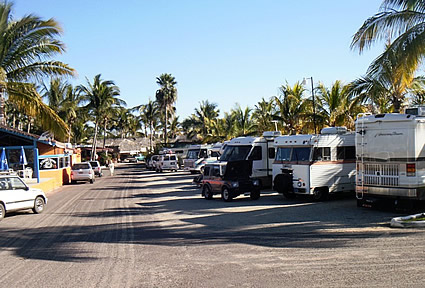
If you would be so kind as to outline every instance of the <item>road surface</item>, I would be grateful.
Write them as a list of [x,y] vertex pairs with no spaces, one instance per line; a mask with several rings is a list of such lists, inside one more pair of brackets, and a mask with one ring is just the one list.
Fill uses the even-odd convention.
[[184,172],[158,173],[146,171],[137,164],[116,167],[114,176],[104,176],[92,184],[67,185],[51,194],[45,213],[36,215],[29,211],[11,214],[1,221],[0,254],[2,262],[0,270],[0,287],[236,287],[422,287],[425,273],[425,229],[396,229],[388,227],[391,218],[400,214],[356,207],[356,201],[350,197],[318,203],[310,202],[305,199],[287,200],[272,192],[264,193],[257,202],[242,196],[229,203],[221,201],[218,196],[209,201],[201,198],[198,189],[191,185],[192,176]]

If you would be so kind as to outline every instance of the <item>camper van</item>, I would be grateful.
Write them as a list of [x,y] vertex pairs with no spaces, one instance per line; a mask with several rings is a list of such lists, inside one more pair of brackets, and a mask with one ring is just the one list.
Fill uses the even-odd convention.
[[356,193],[358,206],[372,206],[377,201],[382,198],[394,200],[396,205],[405,200],[425,200],[425,107],[407,108],[404,114],[393,113],[395,114],[361,115],[356,120],[356,138],[357,170]]
[[[198,144],[200,145],[191,145],[188,149],[185,159],[183,160],[184,168],[185,171],[191,171],[191,169],[195,167],[195,163],[198,159],[207,158],[208,158],[211,152],[210,151],[212,147],[212,145],[204,145]],[[196,172],[192,172],[190,173],[194,173]]]
[[273,189],[282,194],[287,198],[293,198],[296,194],[309,195],[316,201],[325,200],[330,192],[331,193],[355,191],[355,167],[356,163],[355,154],[355,135],[344,127],[329,127],[321,130],[321,134],[317,135],[294,135],[277,137],[274,142],[276,149],[276,156],[273,166]]
[[252,160],[252,171],[251,178],[258,179],[261,187],[271,187],[272,183],[272,166],[275,156],[275,147],[273,142],[276,137],[281,135],[279,131],[265,131],[262,137],[238,137],[226,142],[224,150],[220,158],[220,162],[244,160]]
[[189,168],[189,170],[192,174],[195,173],[203,173],[206,162],[207,163],[215,162],[219,159],[221,155],[220,150],[221,152],[222,143],[218,142],[212,146],[212,148],[207,151],[207,157],[196,160],[192,168]]

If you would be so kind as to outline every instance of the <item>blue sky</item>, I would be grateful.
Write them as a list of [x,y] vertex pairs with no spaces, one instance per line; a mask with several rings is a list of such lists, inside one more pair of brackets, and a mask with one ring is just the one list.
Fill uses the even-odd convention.
[[351,38],[366,19],[377,12],[382,0],[358,0],[354,1],[322,0],[289,1],[285,0],[184,0],[180,1],[150,0],[125,0],[121,1],[101,0],[15,0],[14,16],[18,18],[31,13],[46,19],[54,17],[62,26],[65,31],[61,39],[67,45],[67,53],[58,58],[77,70],[79,76],[71,82],[76,85],[86,83],[86,77],[91,81],[96,74],[102,74],[102,79],[115,81],[121,90],[121,98],[131,107],[146,103],[150,97],[154,101],[157,88],[156,77],[163,73],[170,73],[177,79],[178,97],[176,108],[181,121],[192,113],[203,99],[218,104],[221,113],[229,111],[238,103],[243,107],[252,107],[263,98],[267,99],[278,93],[278,87],[287,82],[291,85],[305,77],[313,77],[316,86],[319,81],[329,86],[337,79],[347,83],[365,74],[367,67],[383,50],[382,43],[363,54],[350,50]]

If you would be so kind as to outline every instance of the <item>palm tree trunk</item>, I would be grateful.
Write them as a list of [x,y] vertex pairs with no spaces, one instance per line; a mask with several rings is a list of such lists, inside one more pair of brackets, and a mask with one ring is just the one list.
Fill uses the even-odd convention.
[[149,139],[150,140],[149,143],[149,152],[152,152],[153,148],[152,150],[152,123],[150,123],[149,128],[150,128],[150,132]]
[[71,143],[71,135],[72,127],[72,123],[70,123],[69,126],[68,141],[68,143]]
[[98,123],[96,120],[95,126],[95,130],[93,142],[92,147],[92,151],[90,159],[93,161],[94,159],[95,161],[95,156],[94,156],[96,152],[96,145],[97,137],[98,127]]
[[105,119],[103,130],[103,137],[104,135],[103,142],[103,149],[105,149],[106,143],[106,128],[107,122]]
[[167,146],[167,131],[168,115],[167,106],[165,106],[165,119],[164,132],[165,130],[164,138],[165,146]]

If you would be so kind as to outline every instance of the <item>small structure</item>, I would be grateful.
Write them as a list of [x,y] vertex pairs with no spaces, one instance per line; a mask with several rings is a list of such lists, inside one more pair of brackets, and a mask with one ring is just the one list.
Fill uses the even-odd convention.
[[[70,168],[72,163],[81,161],[80,153],[78,149],[73,149],[71,145],[57,141],[50,137],[46,137],[33,134],[18,130],[4,125],[0,125],[0,149],[4,147],[9,168],[25,178],[28,178],[27,182],[32,182],[37,183],[38,187],[46,191],[59,187],[70,182]],[[26,161],[20,156],[24,153]],[[22,169],[24,162],[26,167]]]

